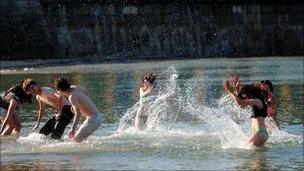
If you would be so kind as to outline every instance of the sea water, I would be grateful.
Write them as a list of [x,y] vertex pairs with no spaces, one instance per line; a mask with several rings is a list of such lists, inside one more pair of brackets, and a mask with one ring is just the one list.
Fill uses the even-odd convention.
[[[36,79],[40,86],[52,86],[52,82],[55,77],[60,75],[66,77],[70,82],[80,85],[89,90],[91,98],[106,117],[105,123],[86,140],[80,143],[70,142],[66,134],[71,125],[67,128],[61,141],[56,141],[35,132],[30,132],[37,118],[38,107],[35,101],[20,108],[20,114],[22,121],[22,130],[20,135],[1,137],[1,170],[30,169],[48,169],[107,170],[111,169],[120,170],[156,170],[188,169],[207,170],[274,169],[303,169],[303,119],[304,115],[303,100],[303,57],[278,57],[274,58],[214,59],[208,59],[130,64],[105,64],[34,68],[30,70],[1,70],[1,91],[23,79],[30,77]],[[250,137],[250,120],[251,112],[250,108],[240,108],[226,95],[221,83],[224,78],[230,79],[234,73],[240,74],[241,82],[246,83],[257,82],[264,79],[269,79],[273,82],[278,106],[278,117],[281,122],[279,130],[270,118],[265,119],[270,136],[263,149],[250,146],[247,142]],[[142,78],[149,70],[157,74],[157,98],[150,102],[147,110],[149,115],[145,131],[137,131],[133,126],[135,117],[139,104],[139,88],[142,84]],[[42,125],[53,115],[54,110],[48,109]]]

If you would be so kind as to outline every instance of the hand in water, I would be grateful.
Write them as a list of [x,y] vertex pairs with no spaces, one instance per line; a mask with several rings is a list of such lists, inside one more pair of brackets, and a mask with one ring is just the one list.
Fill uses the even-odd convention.
[[32,129],[32,132],[34,132],[39,126],[38,122]]
[[75,131],[71,129],[68,134],[69,138],[72,139],[73,139],[75,135]]

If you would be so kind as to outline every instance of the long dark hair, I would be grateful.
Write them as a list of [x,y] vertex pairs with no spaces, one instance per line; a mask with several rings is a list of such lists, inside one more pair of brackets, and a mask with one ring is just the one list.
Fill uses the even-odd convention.
[[268,85],[271,92],[273,93],[273,86],[271,81],[269,80],[262,80],[260,83]]
[[267,92],[263,90],[262,90],[256,86],[252,84],[248,84],[250,85],[242,85],[241,88],[238,93],[238,98],[239,96],[242,100],[243,99],[245,98],[241,95],[245,94],[249,98],[257,98],[261,100],[262,102],[266,104],[267,98],[266,93],[267,95]]
[[12,87],[8,90],[7,90],[5,94],[12,93],[16,96],[18,97],[20,104],[28,102],[29,103],[33,102],[31,100],[32,96],[31,94],[27,94],[23,89],[22,87],[24,80],[23,80],[17,85]]
[[143,80],[143,81],[146,80],[151,84],[154,84],[156,79],[155,75],[152,73],[150,72],[146,74]]

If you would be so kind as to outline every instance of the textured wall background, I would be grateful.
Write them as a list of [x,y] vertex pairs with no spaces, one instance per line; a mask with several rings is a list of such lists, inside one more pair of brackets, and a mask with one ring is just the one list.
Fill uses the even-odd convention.
[[117,1],[113,2],[92,0],[61,0],[1,0],[1,18],[1,46],[0,59],[61,58],[84,58],[98,60],[110,60],[131,61],[135,59],[166,59],[208,57],[236,57],[251,56],[304,55],[303,31],[304,33],[304,2],[294,0],[283,0],[274,2],[265,0],[260,0],[243,2],[238,0],[233,0],[195,1],[147,1],[143,2],[133,1]]

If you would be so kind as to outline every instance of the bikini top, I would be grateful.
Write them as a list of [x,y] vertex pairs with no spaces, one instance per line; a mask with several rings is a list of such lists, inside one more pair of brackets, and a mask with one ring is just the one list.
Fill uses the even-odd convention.
[[264,119],[267,115],[267,108],[265,103],[263,99],[262,101],[263,107],[264,108],[260,109],[256,106],[253,106],[253,116],[252,114],[251,118],[264,117]]

